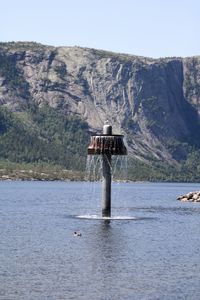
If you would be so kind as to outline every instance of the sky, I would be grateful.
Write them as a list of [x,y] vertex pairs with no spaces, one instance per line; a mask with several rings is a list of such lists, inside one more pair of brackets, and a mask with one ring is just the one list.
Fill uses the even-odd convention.
[[108,50],[114,52],[125,53],[156,58],[163,57],[179,56],[184,57],[189,56],[200,55],[200,0],[70,0],[0,0],[0,42],[15,41],[32,41],[41,43],[46,45],[61,46],[77,46]]

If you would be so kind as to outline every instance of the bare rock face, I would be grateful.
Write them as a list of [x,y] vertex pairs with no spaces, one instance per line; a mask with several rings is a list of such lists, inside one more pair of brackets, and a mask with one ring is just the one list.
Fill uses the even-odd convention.
[[200,56],[196,56],[198,57],[190,57],[183,59],[183,72],[184,80],[183,89],[185,98],[188,102],[192,104],[195,109],[197,110],[198,114],[200,114]]
[[179,200],[183,202],[200,202],[200,191],[195,191],[197,192],[191,192],[185,195],[182,195],[177,198],[177,200]]
[[200,131],[199,121],[200,111],[200,57],[186,58],[176,58],[156,59],[134,56],[78,47],[52,47],[31,43],[5,43],[0,45],[0,105],[6,106],[13,111],[21,111],[26,110],[28,104],[33,103],[37,105],[47,104],[62,111],[66,114],[79,115],[88,122],[91,131],[98,132],[107,119],[113,126],[113,132],[126,134],[129,153],[140,159],[148,161],[150,156],[157,160],[173,163],[184,157],[185,153],[181,146],[177,153],[170,151],[169,141],[177,141],[181,142],[188,141],[193,145],[197,142]]

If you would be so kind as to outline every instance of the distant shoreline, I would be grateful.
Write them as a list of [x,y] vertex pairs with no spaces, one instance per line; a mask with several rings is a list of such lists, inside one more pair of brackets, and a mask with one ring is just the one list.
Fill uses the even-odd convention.
[[33,170],[12,170],[10,171],[0,170],[0,181],[12,180],[12,181],[16,180],[17,181],[84,181],[84,176],[83,172],[74,171],[68,170],[64,170],[54,171],[46,170],[41,172]]
[[[65,170],[58,172],[51,172],[47,173],[42,172],[38,172],[30,170],[24,170],[12,171],[11,173],[1,174],[1,169],[0,172],[0,182],[9,181],[25,181],[29,182],[33,181],[48,182],[58,181],[63,182],[91,182],[93,181],[86,180],[85,177],[85,173],[83,172]],[[119,183],[180,183],[197,184],[200,182],[190,181],[182,181],[154,180],[143,180],[137,179],[139,180],[132,180],[128,179],[126,180],[113,180],[112,182],[116,184]],[[94,181],[96,182],[100,182],[100,180],[98,181]]]

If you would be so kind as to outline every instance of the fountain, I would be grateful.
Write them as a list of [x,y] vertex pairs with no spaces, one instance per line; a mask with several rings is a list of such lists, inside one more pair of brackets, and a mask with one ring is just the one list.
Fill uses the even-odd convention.
[[123,142],[123,135],[116,135],[112,134],[112,126],[107,124],[103,125],[103,134],[91,136],[91,140],[90,144],[88,148],[88,155],[102,155],[102,218],[111,218],[111,191],[112,173],[111,171],[112,155],[127,155],[127,150]]

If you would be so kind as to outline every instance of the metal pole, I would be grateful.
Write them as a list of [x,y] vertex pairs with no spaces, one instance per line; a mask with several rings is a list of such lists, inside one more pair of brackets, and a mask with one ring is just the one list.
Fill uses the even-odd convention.
[[102,156],[102,171],[103,175],[102,188],[102,217],[110,217],[111,215],[111,154],[105,154],[103,155]]
[[[107,154],[103,154],[102,157],[102,173],[103,177],[102,186],[102,217],[110,217],[111,215],[111,154],[109,153]],[[108,135],[112,135],[112,126],[107,124],[106,123],[103,127],[103,134]]]

